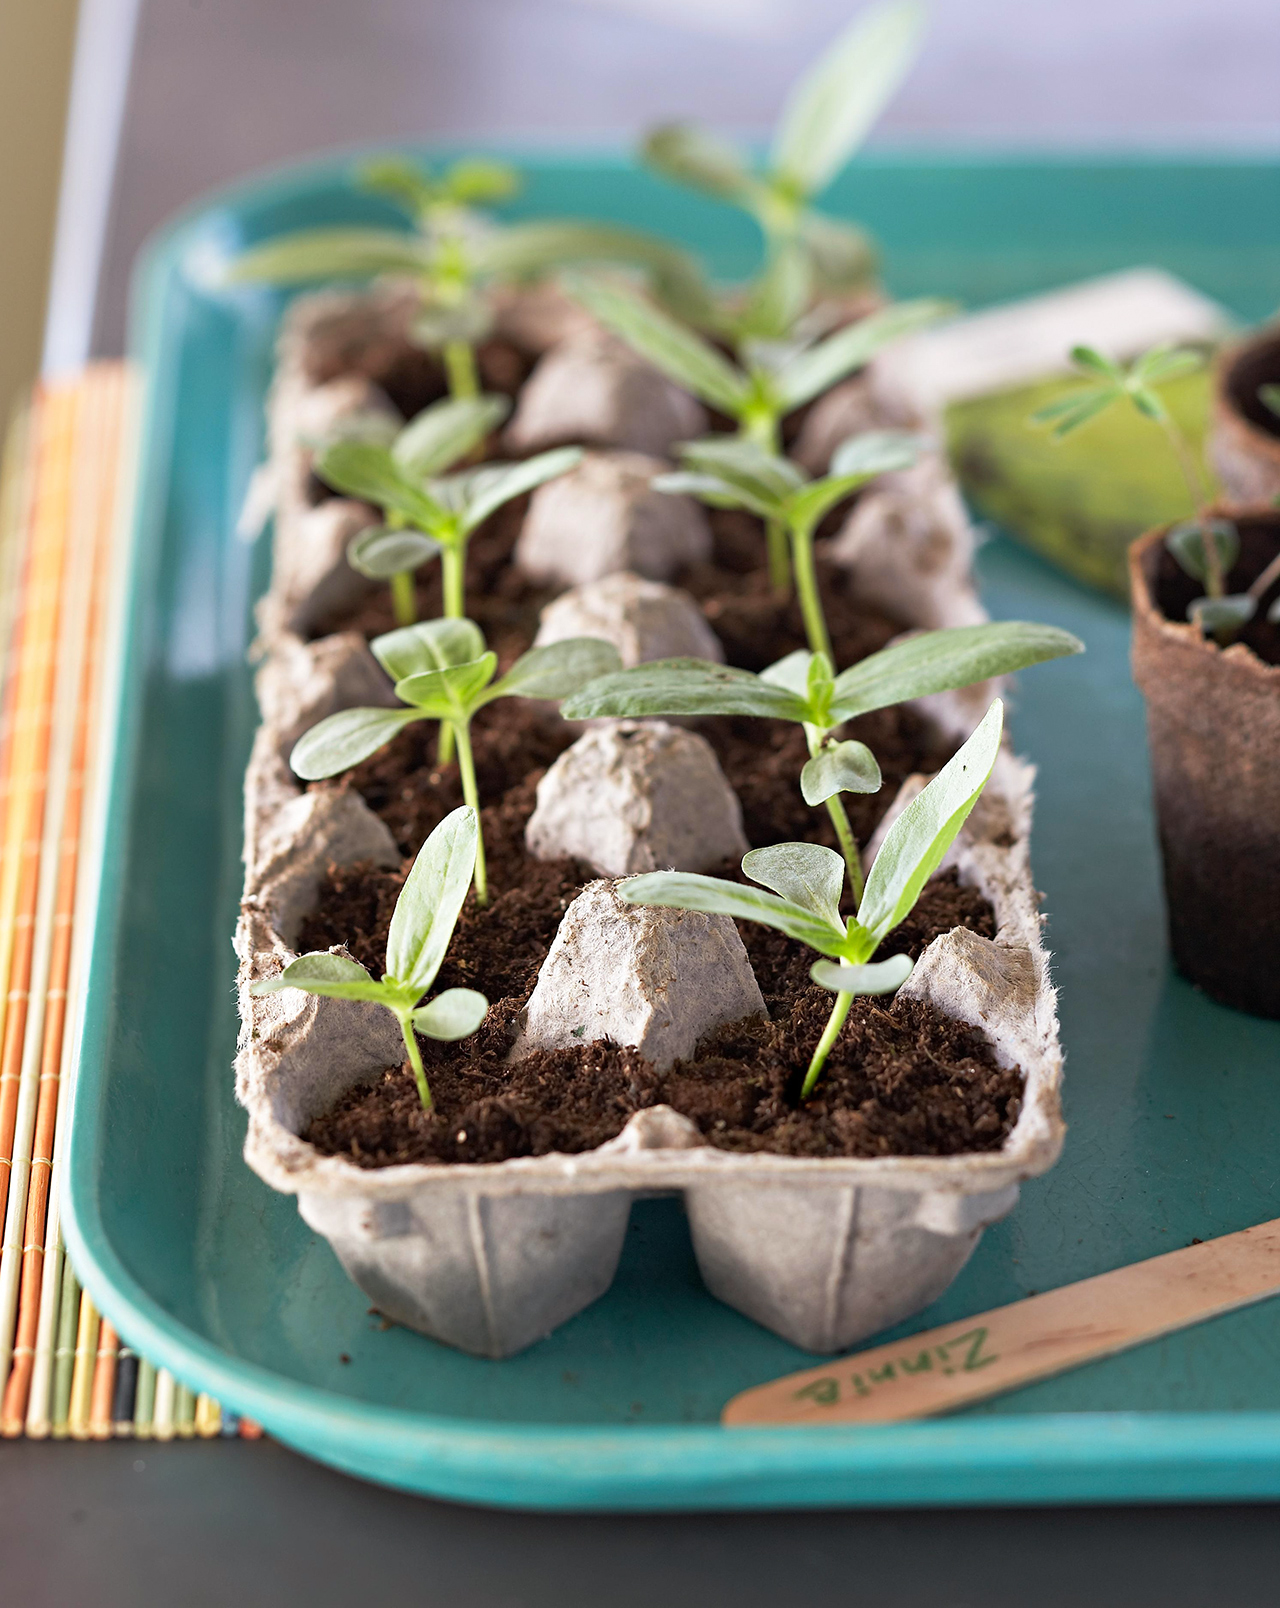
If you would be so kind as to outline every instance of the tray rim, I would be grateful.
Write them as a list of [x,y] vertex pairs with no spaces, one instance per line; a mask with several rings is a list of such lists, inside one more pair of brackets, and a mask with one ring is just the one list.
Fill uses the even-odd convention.
[[[145,670],[144,599],[137,581],[160,533],[151,511],[172,443],[159,424],[167,385],[171,389],[169,287],[188,244],[212,213],[339,180],[355,153],[349,150],[278,168],[208,194],[151,237],[132,279],[130,357],[143,377],[136,497],[120,579],[117,650],[105,695],[101,754],[106,778],[93,836],[98,859],[91,902],[88,975],[74,1063],[73,1112],[61,1199],[64,1234],[74,1267],[103,1313],[140,1353],[260,1424],[286,1444],[366,1479],[456,1500],[539,1509],[675,1511],[798,1506],[965,1505],[1280,1497],[1280,1411],[1030,1413],[1009,1417],[941,1419],[864,1428],[723,1428],[718,1425],[546,1425],[463,1418],[385,1407],[295,1381],[224,1351],[167,1313],[129,1271],[115,1249],[97,1210],[110,1002],[101,983],[122,914],[122,858],[105,851],[124,832],[134,783]],[[1182,156],[1178,153],[964,153],[933,159],[923,151],[883,153],[871,163],[883,167],[1276,167],[1275,153]],[[520,146],[526,167],[549,161],[593,171],[632,166],[615,152]],[[409,149],[447,151],[447,144],[389,142]]]

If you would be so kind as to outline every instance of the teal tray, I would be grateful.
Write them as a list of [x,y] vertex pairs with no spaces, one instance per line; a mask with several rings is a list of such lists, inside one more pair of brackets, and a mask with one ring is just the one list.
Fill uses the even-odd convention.
[[[244,1166],[230,1069],[235,1039],[231,934],[240,886],[241,780],[256,716],[245,652],[267,556],[233,537],[234,514],[262,444],[262,405],[280,299],[258,291],[223,297],[202,287],[213,254],[292,226],[381,214],[351,190],[347,163],[330,160],[227,193],[181,220],[151,247],[137,279],[133,347],[150,380],[106,833],[69,1157],[65,1223],[72,1256],[94,1298],[131,1344],[290,1445],[362,1477],[458,1500],[548,1508],[653,1509],[1231,1498],[1280,1495],[1280,1311],[1266,1303],[936,1422],[868,1428],[721,1430],[716,1417],[728,1396],[813,1360],[716,1302],[701,1289],[678,1205],[638,1204],[618,1277],[608,1296],[526,1354],[506,1362],[474,1360],[377,1321],[322,1242]],[[1213,1006],[1172,973],[1166,958],[1140,702],[1128,676],[1126,616],[1000,537],[981,551],[981,586],[994,615],[1048,620],[1079,633],[1088,655],[1027,674],[1015,702],[1016,741],[1041,767],[1035,853],[1061,992],[1070,1130],[1062,1162],[992,1231],[948,1294],[898,1333],[952,1319],[1280,1214],[1280,1028]],[[1252,319],[1280,296],[1280,168],[1265,163],[949,162],[884,158],[860,164],[836,197],[883,240],[893,289],[949,293],[971,304],[1142,261],[1166,264]],[[751,229],[613,160],[532,160],[522,212],[588,212],[668,230],[703,250],[721,274],[750,266]]]

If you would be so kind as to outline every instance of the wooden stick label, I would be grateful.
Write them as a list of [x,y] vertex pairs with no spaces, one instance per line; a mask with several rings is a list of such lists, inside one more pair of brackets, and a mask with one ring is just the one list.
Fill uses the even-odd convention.
[[944,1413],[1280,1293],[1280,1223],[1280,1219],[1125,1267],[753,1388],[732,1399],[721,1413],[724,1425],[852,1423],[888,1422]]

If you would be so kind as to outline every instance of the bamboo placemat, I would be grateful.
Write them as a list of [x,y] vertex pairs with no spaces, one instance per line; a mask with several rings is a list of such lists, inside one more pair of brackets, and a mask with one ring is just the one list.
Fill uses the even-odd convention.
[[0,473],[0,1020],[0,1434],[85,1440],[130,1436],[166,1439],[261,1433],[128,1349],[81,1288],[64,1251],[59,1225],[57,1179],[66,1144],[70,1086],[87,947],[100,773],[101,690],[113,659],[123,596],[123,545],[131,513],[136,380],[123,363],[102,363],[68,381],[41,385],[10,425]]

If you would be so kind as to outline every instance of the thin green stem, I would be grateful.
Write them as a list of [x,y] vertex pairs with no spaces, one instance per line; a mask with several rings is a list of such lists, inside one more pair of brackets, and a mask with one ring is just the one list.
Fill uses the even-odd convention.
[[488,904],[487,874],[483,834],[480,818],[480,806],[472,751],[467,722],[450,722],[457,743],[459,768],[464,801],[476,811],[477,825],[477,837],[474,879],[477,903],[482,907]]
[[444,546],[441,552],[442,582],[444,613],[447,618],[465,618],[465,592],[464,588],[465,566],[464,561],[465,541],[458,546]]
[[452,727],[448,722],[442,721],[439,726],[437,748],[437,765],[441,767],[448,765],[453,761],[455,748],[453,731]]
[[1168,414],[1162,414],[1159,422],[1173,450],[1201,527],[1201,536],[1206,568],[1205,581],[1207,597],[1219,598],[1225,595],[1226,587],[1217,540],[1211,533],[1207,509],[1211,499],[1211,492],[1193,451],[1179,427]]
[[801,1091],[801,1101],[806,1100],[812,1092],[828,1056],[846,1021],[854,996],[852,992],[839,992],[836,997],[829,1019],[810,1062]]
[[789,597],[791,590],[791,568],[787,534],[783,521],[777,518],[766,519],[766,536],[771,587],[775,594],[783,598]]
[[430,1111],[433,1103],[426,1076],[412,1021],[411,1012],[397,1012],[405,1045],[414,1074],[423,1110]]
[[479,395],[479,385],[474,350],[469,341],[447,341],[442,349],[450,393],[456,399],[473,399]]
[[834,664],[834,658],[818,589],[814,560],[812,528],[792,526],[791,533],[793,570],[798,598],[807,638],[811,651],[825,654]]
[[390,583],[394,618],[400,627],[415,624],[417,617],[415,578],[412,571],[401,571],[392,576]]
[[778,455],[781,447],[780,422],[777,413],[767,408],[753,408],[740,418],[739,423],[742,437],[760,447],[763,451],[772,455]]
[[861,906],[864,890],[864,882],[860,855],[857,841],[852,831],[843,802],[839,794],[835,794],[825,802],[834,827],[846,865],[850,884],[856,905]]

